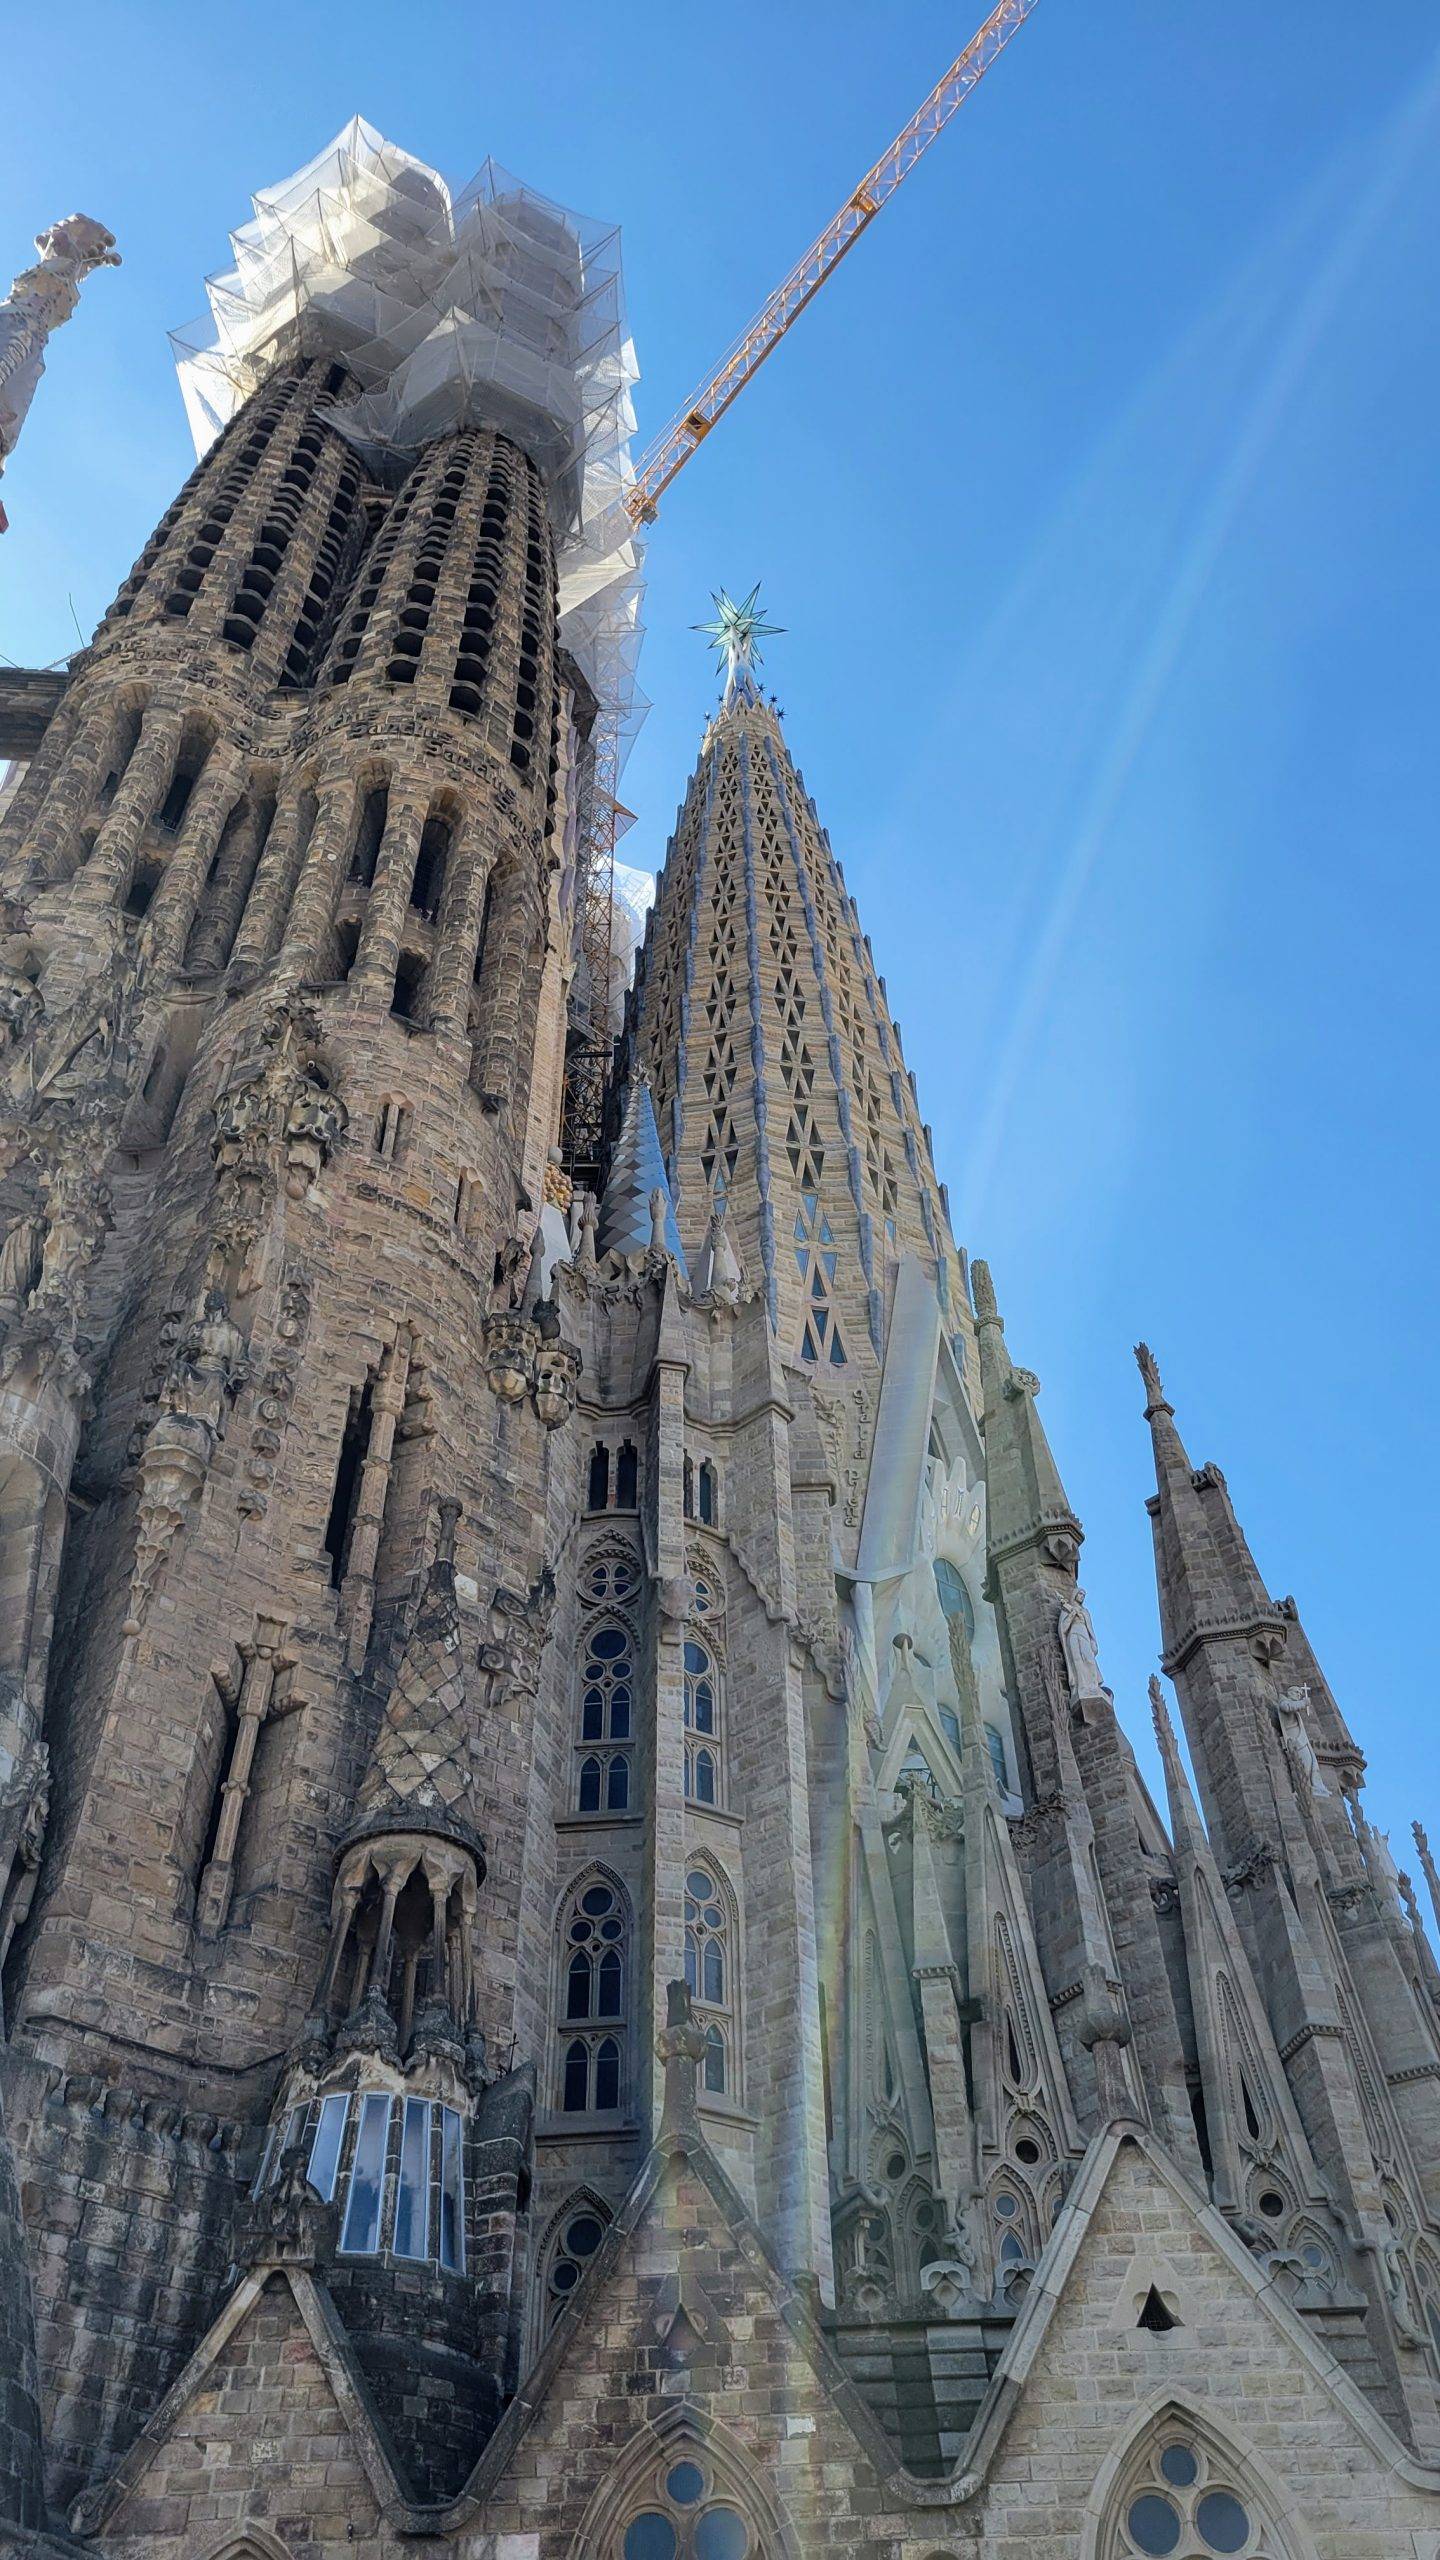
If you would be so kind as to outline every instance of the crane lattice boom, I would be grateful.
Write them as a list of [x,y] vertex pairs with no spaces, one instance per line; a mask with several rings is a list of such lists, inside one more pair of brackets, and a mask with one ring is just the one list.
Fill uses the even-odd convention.
[[[1000,0],[889,147],[864,175],[833,219],[781,283],[714,373],[648,449],[624,501],[635,524],[653,521],[661,495],[979,82],[1039,0]],[[578,886],[580,947],[587,967],[587,1019],[567,1058],[566,1123],[570,1166],[578,1178],[594,1181],[601,1161],[603,1096],[611,1045],[610,1020],[614,855],[618,810],[619,740],[602,710],[593,742],[593,762],[582,804]]]
[[978,84],[996,58],[1038,4],[1038,0],[1000,0],[903,129],[862,178],[834,217],[773,293],[713,374],[647,450],[625,502],[636,523],[654,519],[660,496],[839,263]]

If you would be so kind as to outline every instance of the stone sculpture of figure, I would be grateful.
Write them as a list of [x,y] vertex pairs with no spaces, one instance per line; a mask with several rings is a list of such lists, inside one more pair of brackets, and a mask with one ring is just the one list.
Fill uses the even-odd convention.
[[1086,1607],[1084,1590],[1077,1586],[1060,1604],[1057,1626],[1073,1699],[1077,1704],[1088,1699],[1105,1699],[1108,1695],[1101,1674],[1093,1625]]
[[138,970],[135,954],[119,944],[82,985],[72,1002],[51,1019],[41,1014],[34,1039],[17,1055],[6,1081],[12,1095],[22,1103],[72,1103],[97,1087],[113,1067],[118,1080],[127,1061]]
[[664,1255],[668,1252],[666,1232],[667,1197],[663,1188],[657,1185],[650,1193],[648,1203],[651,1229],[649,1249],[653,1254]]
[[1309,1730],[1307,1712],[1308,1684],[1284,1692],[1276,1701],[1276,1710],[1282,1747],[1301,1799],[1326,1797],[1330,1791],[1324,1782]]
[[0,1324],[11,1323],[24,1311],[40,1279],[45,1229],[44,1219],[30,1214],[20,1218],[12,1225],[0,1246]]
[[0,1806],[0,1832],[7,1828],[12,1808],[18,1801],[19,1821],[9,1867],[0,1896],[0,1965],[7,1956],[11,1942],[26,1919],[35,1894],[50,1812],[51,1772],[48,1746],[38,1738],[18,1768],[9,1800]]
[[210,1289],[180,1342],[160,1398],[164,1410],[202,1424],[217,1441],[222,1431],[227,1405],[242,1384],[247,1368],[244,1337],[230,1317],[223,1293]]
[[596,1264],[597,1252],[598,1205],[593,1193],[584,1190],[579,1194],[580,1204],[580,1226],[575,1258],[577,1268],[593,1270]]
[[[0,474],[14,448],[44,367],[45,348],[50,335],[74,314],[83,278],[99,267],[120,265],[112,233],[90,218],[76,213],[36,236],[39,262],[18,275],[0,306]],[[0,532],[7,528],[4,510],[0,505]]]
[[496,1257],[491,1306],[497,1311],[512,1312],[521,1308],[531,1257],[531,1236],[515,1233],[503,1240]]

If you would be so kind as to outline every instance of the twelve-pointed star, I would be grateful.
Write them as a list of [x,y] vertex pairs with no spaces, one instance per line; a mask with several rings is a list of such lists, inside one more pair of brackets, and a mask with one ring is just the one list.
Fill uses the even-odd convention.
[[760,638],[780,634],[784,628],[767,622],[758,601],[760,589],[758,582],[742,600],[736,601],[723,588],[712,596],[717,618],[711,623],[692,627],[708,637],[717,651],[725,655],[727,677],[732,677],[738,668],[752,669],[761,663]]

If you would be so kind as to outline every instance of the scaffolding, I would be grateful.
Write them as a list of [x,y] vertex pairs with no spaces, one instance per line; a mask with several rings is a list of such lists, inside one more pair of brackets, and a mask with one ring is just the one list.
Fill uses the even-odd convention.
[[315,355],[343,362],[351,386],[321,413],[381,477],[396,477],[433,438],[476,424],[501,430],[522,446],[543,474],[556,530],[560,642],[581,677],[571,796],[573,874],[561,891],[571,926],[572,998],[566,1098],[572,1153],[596,1159],[612,1033],[613,870],[622,766],[645,706],[636,689],[643,549],[632,514],[635,358],[625,321],[617,230],[553,204],[489,161],[460,192],[357,117],[306,168],[252,197],[253,219],[231,235],[232,265],[207,280],[208,320],[171,336],[196,449],[201,453],[277,364]]

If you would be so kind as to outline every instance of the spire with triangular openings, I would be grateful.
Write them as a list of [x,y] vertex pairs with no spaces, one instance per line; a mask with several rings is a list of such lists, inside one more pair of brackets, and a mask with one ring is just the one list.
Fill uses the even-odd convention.
[[728,661],[724,699],[709,728],[667,855],[641,961],[629,1028],[630,1054],[650,1074],[681,1235],[698,1254],[715,1207],[726,1204],[733,1250],[766,1297],[782,1351],[837,1384],[882,1356],[895,1268],[908,1252],[924,1263],[948,1333],[969,1329],[947,1210],[885,995],[833,853],[786,745],[779,712],[754,680],[757,636],[766,631],[754,590],[738,607],[722,594],[711,633]]

